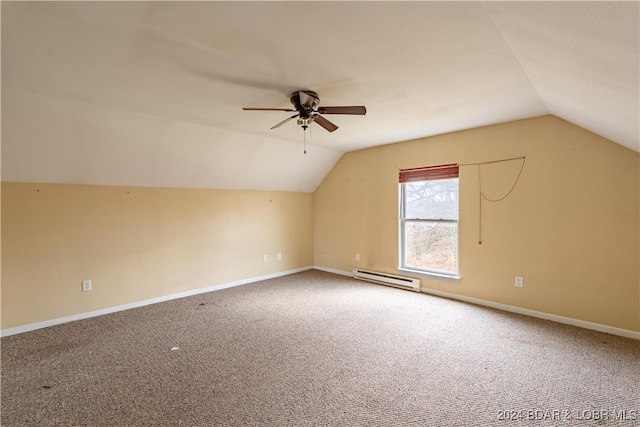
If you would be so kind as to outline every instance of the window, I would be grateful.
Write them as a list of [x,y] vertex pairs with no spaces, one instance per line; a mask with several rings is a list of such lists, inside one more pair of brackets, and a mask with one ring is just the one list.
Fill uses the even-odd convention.
[[458,235],[459,203],[458,164],[449,164],[400,171],[400,201],[401,268],[421,271],[454,277],[458,277]]

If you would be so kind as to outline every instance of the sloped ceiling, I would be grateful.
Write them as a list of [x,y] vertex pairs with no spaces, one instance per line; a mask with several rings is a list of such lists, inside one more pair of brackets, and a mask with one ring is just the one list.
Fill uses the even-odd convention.
[[[639,50],[639,2],[627,2],[2,2],[2,180],[13,181],[207,188],[313,191],[345,151],[551,113],[639,152]],[[316,90],[323,105],[367,105],[367,116],[330,116],[340,129],[331,134],[315,124],[307,136],[308,152],[303,154],[303,131],[293,121],[275,130],[268,129],[288,116],[281,112],[244,112],[241,106],[290,108],[289,93],[302,89]]]

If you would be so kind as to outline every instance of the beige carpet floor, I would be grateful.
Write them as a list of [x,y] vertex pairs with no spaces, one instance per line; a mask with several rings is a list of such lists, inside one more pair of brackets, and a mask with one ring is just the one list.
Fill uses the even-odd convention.
[[600,333],[421,294],[358,281],[349,278],[314,270],[294,275],[70,323],[1,339],[1,425],[7,426],[369,426],[640,425],[640,341]]

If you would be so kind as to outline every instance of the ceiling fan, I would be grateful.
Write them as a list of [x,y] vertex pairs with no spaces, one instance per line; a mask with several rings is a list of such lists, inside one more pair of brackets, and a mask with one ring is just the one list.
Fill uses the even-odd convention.
[[310,124],[314,122],[331,132],[335,131],[339,127],[322,116],[321,114],[333,114],[366,115],[366,110],[365,106],[330,106],[324,107],[319,105],[320,100],[316,92],[304,90],[294,92],[289,98],[295,109],[271,108],[256,108],[244,107],[243,110],[252,111],[274,111],[297,112],[295,114],[272,127],[273,130],[298,117],[297,124],[306,130]]

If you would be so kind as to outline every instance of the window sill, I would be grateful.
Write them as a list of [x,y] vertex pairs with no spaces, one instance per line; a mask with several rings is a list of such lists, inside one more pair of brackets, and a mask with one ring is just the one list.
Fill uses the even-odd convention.
[[414,275],[418,275],[428,279],[446,282],[453,283],[460,283],[462,277],[456,276],[448,275],[431,272],[427,272],[425,271],[406,268],[398,268],[398,270],[403,272],[410,273]]

